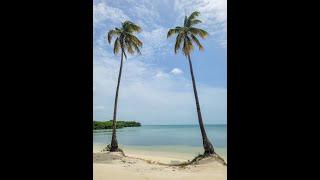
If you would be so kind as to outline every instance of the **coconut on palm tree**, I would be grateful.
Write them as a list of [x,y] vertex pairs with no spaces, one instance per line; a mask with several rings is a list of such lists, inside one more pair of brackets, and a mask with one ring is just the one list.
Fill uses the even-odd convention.
[[209,34],[204,30],[199,28],[193,27],[197,24],[201,23],[201,21],[196,17],[200,14],[198,11],[194,11],[189,17],[185,16],[184,22],[183,26],[178,26],[174,28],[169,30],[167,34],[167,38],[175,34],[177,34],[175,43],[174,52],[177,53],[179,49],[182,49],[183,54],[187,57],[189,64],[192,81],[195,99],[198,118],[200,129],[201,131],[204,150],[204,154],[206,155],[215,154],[215,152],[213,146],[207,136],[205,130],[201,113],[200,105],[196,87],[195,79],[190,55],[194,48],[194,44],[195,44],[199,47],[199,51],[204,49],[202,45],[198,39],[199,36],[203,39]]
[[130,54],[132,54],[136,53],[141,54],[140,49],[138,49],[142,47],[142,43],[133,33],[137,32],[141,32],[141,27],[129,21],[125,21],[124,23],[123,21],[121,28],[116,28],[109,31],[107,37],[109,45],[110,44],[112,40],[113,37],[116,37],[114,44],[113,50],[114,54],[118,54],[119,52],[121,53],[121,57],[119,73],[118,78],[116,91],[114,104],[113,125],[112,137],[110,150],[111,152],[118,151],[119,151],[118,146],[118,144],[116,136],[116,124],[117,108],[119,89],[122,71],[123,63],[123,57],[127,58],[126,51]]

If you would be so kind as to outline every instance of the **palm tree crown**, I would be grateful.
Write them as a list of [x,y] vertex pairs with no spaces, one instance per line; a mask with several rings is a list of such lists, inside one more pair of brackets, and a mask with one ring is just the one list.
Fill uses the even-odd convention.
[[113,50],[114,54],[118,54],[118,53],[120,49],[126,58],[126,51],[131,54],[133,54],[136,52],[139,54],[141,54],[140,48],[142,47],[142,43],[137,37],[132,34],[136,32],[141,32],[141,27],[135,24],[130,21],[126,21],[122,23],[122,27],[120,28],[116,28],[109,31],[107,37],[109,44],[111,43],[113,37],[115,36],[116,38],[114,42],[114,46]]
[[208,34],[209,33],[204,30],[198,28],[192,27],[195,25],[202,22],[198,19],[195,18],[201,14],[197,11],[194,11],[189,17],[185,16],[184,23],[183,27],[178,26],[174,28],[169,30],[167,34],[167,38],[168,38],[174,34],[178,34],[176,38],[175,49],[174,47],[174,51],[176,54],[181,47],[181,45],[183,45],[182,49],[185,56],[190,55],[191,51],[195,48],[194,47],[192,43],[193,42],[199,47],[199,51],[204,49],[200,42],[196,36],[200,36],[203,40]]

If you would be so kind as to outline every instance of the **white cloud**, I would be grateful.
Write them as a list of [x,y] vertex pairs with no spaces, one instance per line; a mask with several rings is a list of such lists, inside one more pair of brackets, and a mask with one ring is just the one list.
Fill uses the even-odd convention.
[[152,1],[148,0],[149,1],[144,1],[137,3],[129,9],[129,12],[138,19],[140,20],[136,23],[139,23],[142,27],[143,29],[148,30],[152,28],[157,28],[157,20],[158,20],[160,16],[158,12],[155,8],[152,3]]
[[183,71],[182,70],[178,68],[173,68],[175,69],[172,69],[171,73],[175,75],[179,75],[183,73]]
[[[140,36],[143,43],[142,53],[144,57],[144,59],[148,59],[148,61],[153,60],[159,59],[159,57],[160,55],[168,53],[168,52],[172,45],[170,44],[169,43],[166,36],[168,29],[168,28],[161,27],[150,31],[144,31],[138,36]],[[153,55],[158,55],[156,56]]]
[[169,75],[168,74],[161,71],[158,71],[155,76],[158,80],[159,79],[169,78]]
[[107,4],[102,2],[101,3],[95,4],[93,6],[93,21],[94,25],[95,25],[103,21],[108,20],[113,21],[111,22],[118,23],[130,19],[121,9],[105,5]]
[[[120,86],[118,108],[118,115],[119,119],[130,120],[137,120],[145,124],[180,124],[184,123],[197,124],[197,117],[195,108],[193,91],[190,85],[190,79],[186,79],[182,77],[178,79],[165,72],[160,68],[137,61],[135,58],[130,58],[124,63],[123,70],[123,74]],[[119,65],[119,60],[107,57],[94,57],[105,63],[98,63],[94,64],[94,81],[95,87],[94,106],[104,106],[103,111],[94,109],[94,119],[99,120],[111,119],[112,117],[114,98]],[[204,119],[205,123],[226,123],[226,89],[222,88],[215,88],[198,83],[198,91]]]
[[175,0],[174,6],[176,11],[182,12],[180,14],[180,19],[182,18],[186,15],[188,15],[194,11],[198,11],[202,14],[199,18],[203,20],[207,24],[214,25],[218,23],[225,23],[227,20],[227,0]]

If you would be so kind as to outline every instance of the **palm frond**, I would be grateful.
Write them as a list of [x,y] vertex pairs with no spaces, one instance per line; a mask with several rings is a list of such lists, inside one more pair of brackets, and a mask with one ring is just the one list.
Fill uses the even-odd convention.
[[118,53],[120,49],[120,45],[119,38],[117,37],[114,43],[114,51],[113,49],[114,54],[118,54]]
[[120,50],[127,59],[127,55],[126,52],[133,54],[136,52],[140,54],[141,54],[139,47],[142,47],[143,43],[135,36],[131,33],[135,32],[139,32],[141,31],[141,27],[137,25],[130,21],[125,21],[121,23],[122,25],[121,29],[117,28],[113,29],[108,32],[108,34],[107,38],[109,43],[111,43],[113,36],[117,36],[116,41],[115,39],[113,50],[114,54],[118,54]]
[[174,34],[177,34],[175,43],[174,52],[177,54],[178,50],[182,49],[184,55],[188,56],[194,49],[194,42],[199,48],[199,50],[203,50],[204,48],[196,36],[201,36],[199,37],[204,38],[209,35],[207,31],[197,28],[191,26],[198,24],[203,22],[196,17],[200,15],[200,12],[196,11],[194,11],[189,17],[185,15],[184,22],[184,26],[182,27],[177,26],[177,27],[168,30],[167,37],[168,38]]
[[204,48],[201,44],[199,40],[198,41],[197,37],[195,37],[192,33],[191,36],[192,40],[196,43],[199,48],[199,50],[204,50]]
[[183,33],[179,33],[176,38],[175,49],[174,47],[174,52],[177,53],[180,48],[182,40],[185,39],[183,37]]
[[198,11],[194,11],[189,17],[188,19],[189,21],[194,19],[195,18],[200,15],[200,12]]
[[134,51],[132,46],[132,42],[128,39],[126,38],[125,40],[126,48],[129,54],[134,54]]
[[193,20],[191,20],[189,26],[190,27],[197,24],[202,23],[202,21],[197,19]]
[[186,27],[190,27],[191,25],[191,23],[199,14],[200,16],[200,12],[196,11],[194,12],[189,16],[185,25]]
[[142,47],[143,43],[135,36],[131,34],[127,33],[126,32],[126,36],[128,39],[129,40],[135,43],[138,47]]
[[125,21],[123,24],[123,29],[128,32],[130,33],[135,32],[141,32],[141,27],[135,24],[130,21]]
[[187,35],[185,38],[186,39],[189,50],[189,54],[194,48],[194,47],[191,40]]
[[188,36],[185,36],[184,41],[183,51],[186,56],[189,55],[194,48],[194,47],[192,43]]
[[167,34],[167,38],[168,38],[174,34],[179,33],[179,32],[181,28],[177,28],[179,29],[175,28],[173,29],[169,29],[168,33]]
[[207,31],[197,28],[192,27],[190,28],[189,29],[189,30],[192,34],[197,35],[198,35],[203,39],[207,36],[209,35]]
[[186,27],[188,18],[186,17],[188,16],[185,16],[184,23],[184,27]]
[[136,52],[140,55],[141,55],[141,52],[138,45],[137,44],[133,42],[132,44]]
[[118,35],[119,35],[119,31],[117,30],[110,30],[108,33],[107,37],[109,45],[111,43],[112,39],[113,36]]

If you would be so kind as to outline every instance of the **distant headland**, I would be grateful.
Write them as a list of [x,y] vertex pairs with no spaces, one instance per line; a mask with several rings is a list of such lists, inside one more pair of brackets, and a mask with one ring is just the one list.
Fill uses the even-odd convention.
[[[93,130],[108,129],[112,129],[112,120],[108,120],[110,121],[93,121]],[[117,121],[116,126],[117,129],[127,127],[137,127],[141,126],[141,123],[136,121]]]

